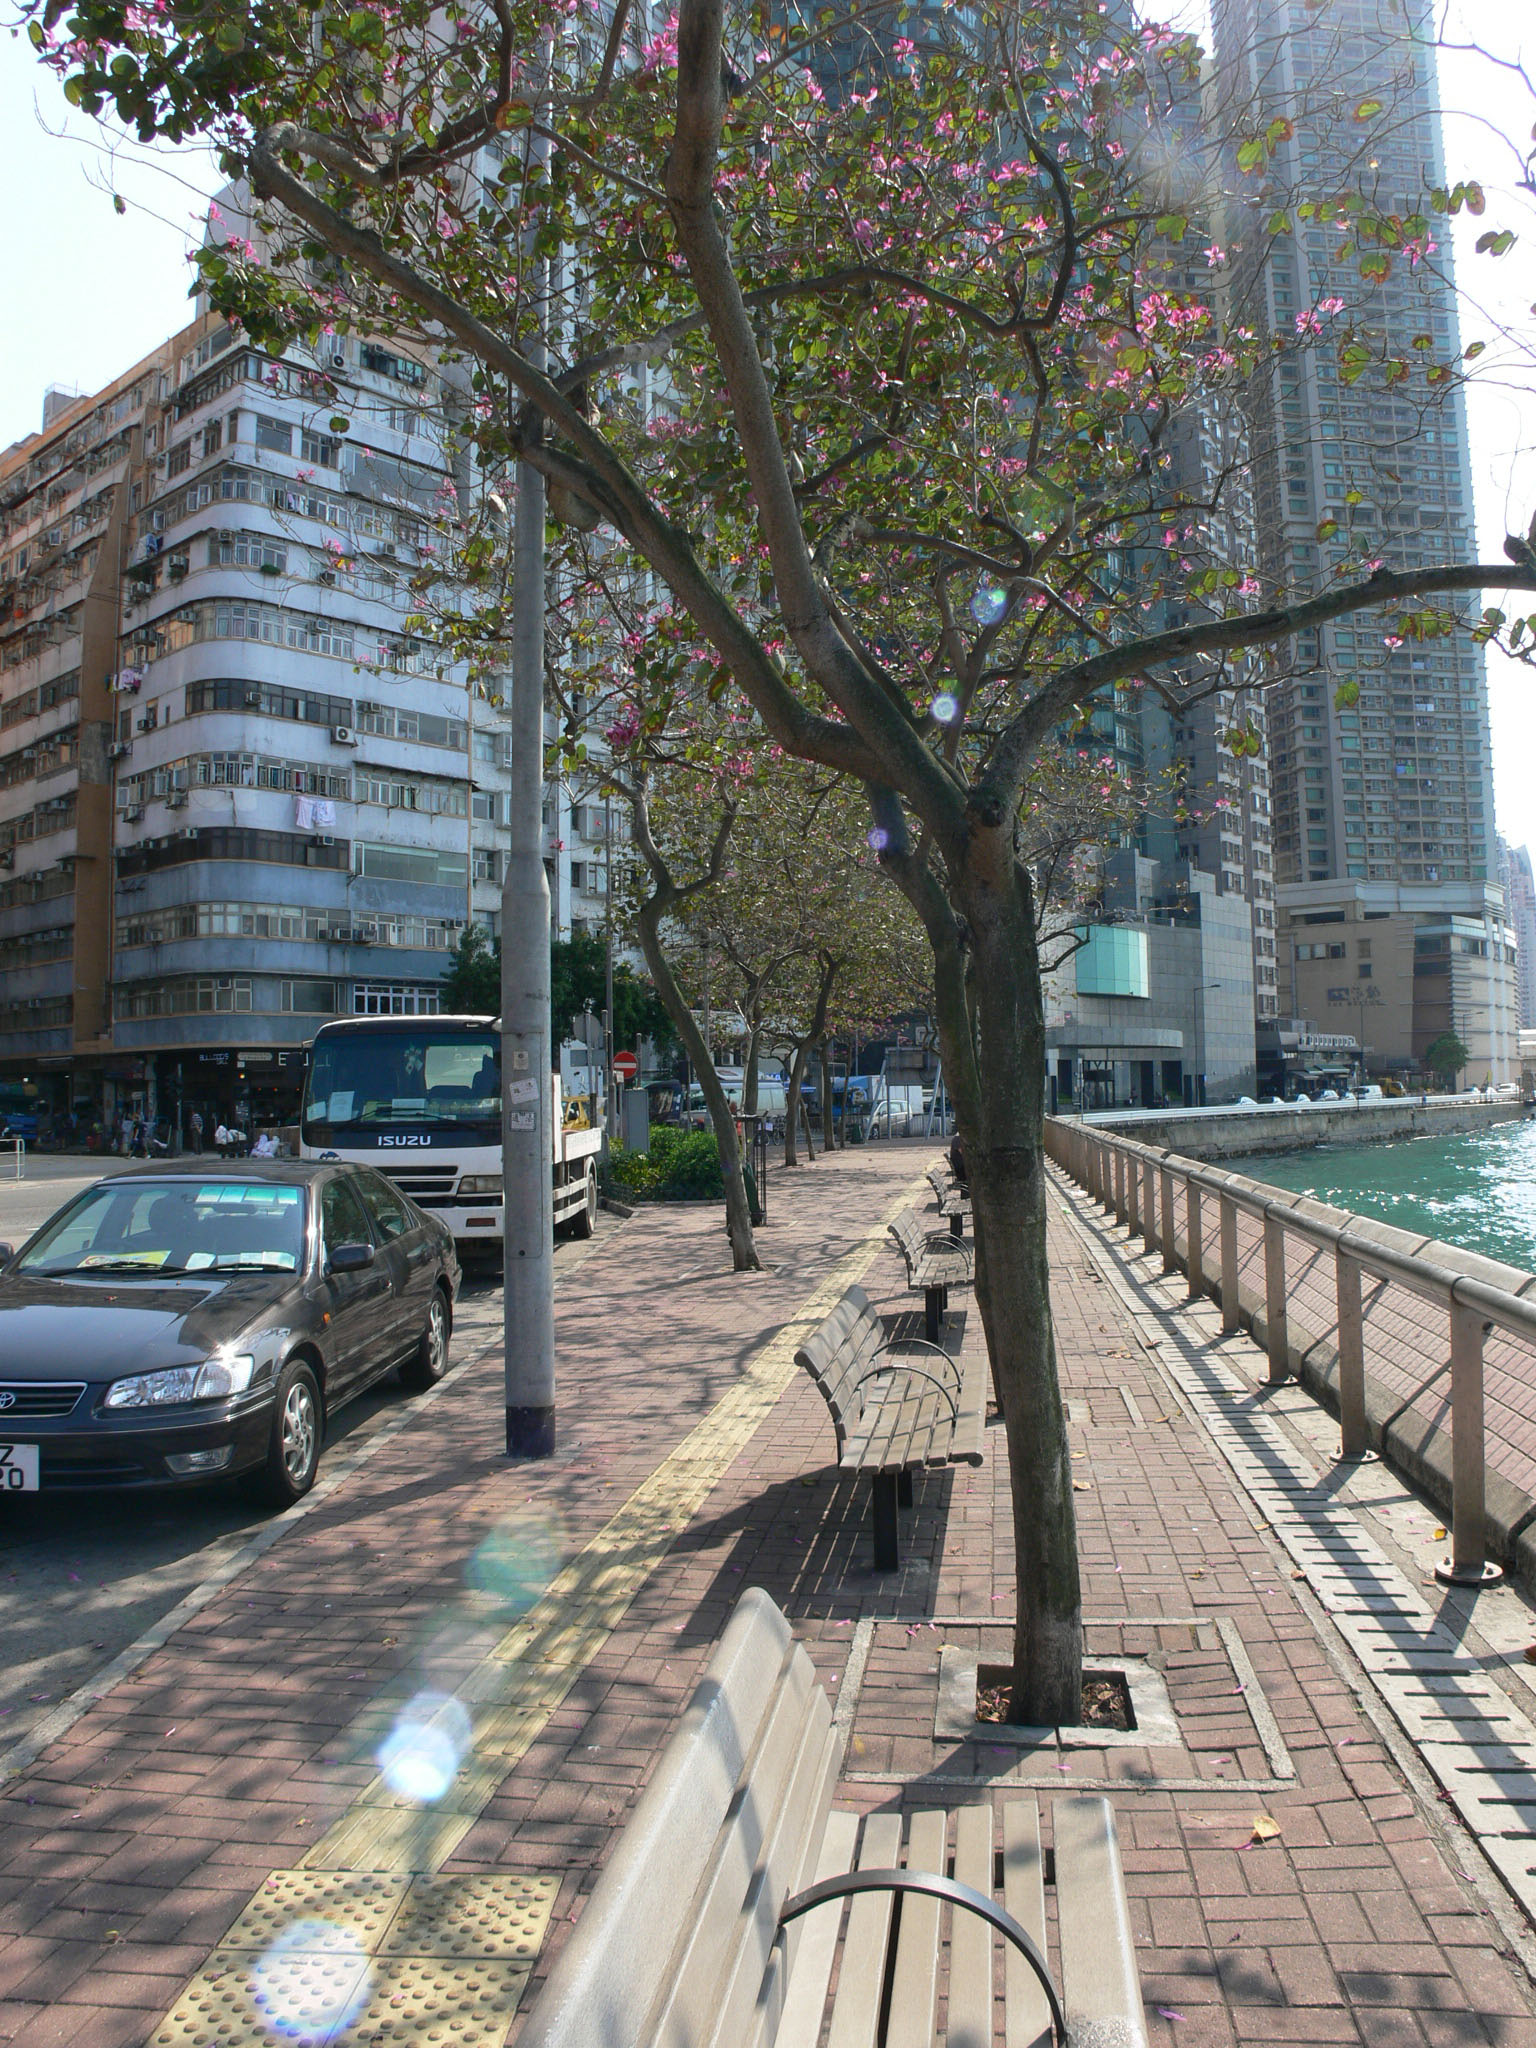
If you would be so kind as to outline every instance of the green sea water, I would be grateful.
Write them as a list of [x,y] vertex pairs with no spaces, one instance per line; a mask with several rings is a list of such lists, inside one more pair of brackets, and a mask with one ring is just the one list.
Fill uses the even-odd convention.
[[1536,1122],[1506,1122],[1485,1132],[1353,1146],[1332,1143],[1304,1152],[1225,1160],[1221,1163],[1256,1180],[1308,1194],[1340,1207],[1501,1260],[1522,1269],[1536,1271]]

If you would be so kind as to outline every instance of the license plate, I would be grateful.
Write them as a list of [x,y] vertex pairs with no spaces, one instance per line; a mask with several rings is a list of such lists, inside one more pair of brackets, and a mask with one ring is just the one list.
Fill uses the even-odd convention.
[[22,1444],[0,1444],[0,1492],[35,1491],[40,1489],[40,1452],[38,1446]]

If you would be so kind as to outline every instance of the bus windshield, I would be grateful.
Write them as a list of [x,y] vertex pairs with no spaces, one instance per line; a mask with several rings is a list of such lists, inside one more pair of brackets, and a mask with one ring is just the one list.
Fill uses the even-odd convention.
[[419,1029],[339,1032],[317,1035],[306,1080],[302,1118],[306,1140],[329,1144],[336,1132],[378,1130],[399,1125],[489,1128],[493,1136],[500,1131],[499,1041],[494,1031],[441,1030],[424,1021]]

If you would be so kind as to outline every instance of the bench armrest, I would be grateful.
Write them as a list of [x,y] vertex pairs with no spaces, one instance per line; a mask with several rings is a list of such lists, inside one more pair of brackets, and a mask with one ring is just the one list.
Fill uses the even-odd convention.
[[942,1346],[922,1338],[907,1337],[891,1339],[880,1345],[871,1355],[872,1359],[881,1357],[887,1354],[908,1348],[933,1353],[940,1363],[953,1373],[957,1393],[963,1381],[963,1375],[958,1361]]
[[973,1256],[971,1247],[961,1239],[955,1238],[948,1230],[936,1232],[927,1232],[924,1239],[925,1249],[930,1252],[942,1252],[948,1254],[961,1253],[969,1264]]
[[958,1420],[957,1390],[953,1392],[943,1381],[925,1367],[897,1361],[889,1365],[872,1365],[859,1378],[855,1385],[859,1389],[870,1379],[892,1371],[912,1374],[923,1378],[938,1388],[948,1402],[952,1423]]
[[934,1897],[983,1918],[1024,1956],[1039,1982],[1050,2008],[1056,2039],[1065,2048],[1067,2029],[1062,2005],[1046,1961],[1035,1941],[1016,1919],[983,1892],[956,1879],[902,1868],[868,1868],[824,1880],[789,1898],[778,1917],[780,1930],[791,1920],[827,1902],[873,1890],[914,1893]]

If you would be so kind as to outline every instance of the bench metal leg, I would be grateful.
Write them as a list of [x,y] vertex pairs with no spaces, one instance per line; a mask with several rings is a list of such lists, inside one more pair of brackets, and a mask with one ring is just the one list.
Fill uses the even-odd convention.
[[912,1469],[908,1467],[902,1469],[898,1476],[897,1500],[900,1507],[909,1509],[914,1505]]
[[877,1571],[896,1570],[899,1566],[898,1475],[894,1472],[876,1472],[871,1474],[874,1535],[874,1567]]
[[941,1324],[947,1290],[944,1286],[933,1285],[925,1289],[925,1334],[928,1342],[939,1343],[941,1334]]
[[963,1242],[964,1234],[964,1221],[963,1214],[957,1210],[950,1217],[950,1230],[952,1238],[958,1242]]

